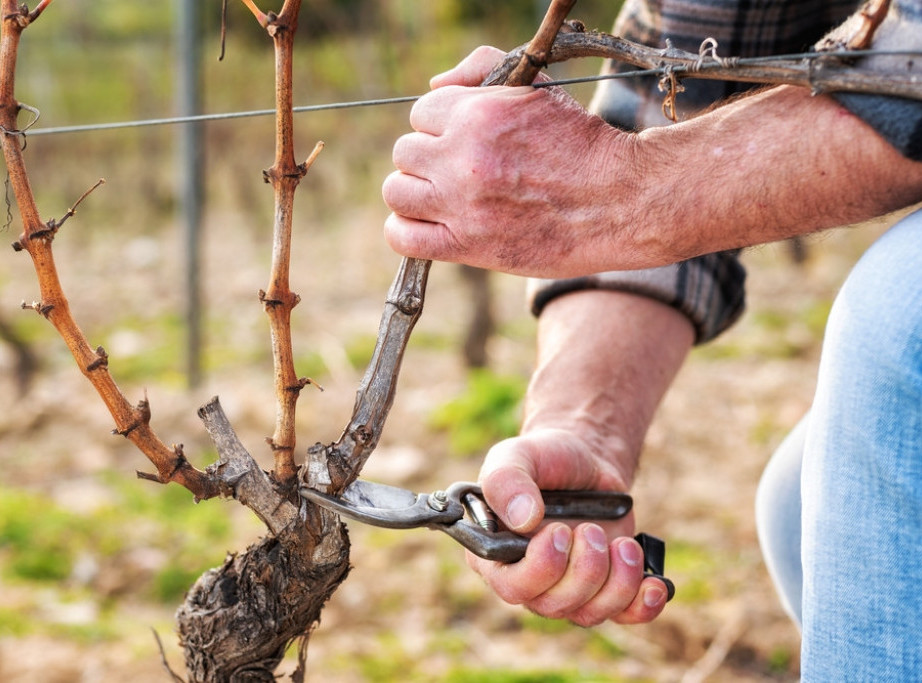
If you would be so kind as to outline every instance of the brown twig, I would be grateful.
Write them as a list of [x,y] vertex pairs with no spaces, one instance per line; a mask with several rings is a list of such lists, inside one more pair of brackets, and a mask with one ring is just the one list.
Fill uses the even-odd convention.
[[177,674],[173,671],[168,662],[163,644],[158,632],[152,626],[151,630],[157,646],[160,655],[161,665],[174,683],[185,683],[185,681]]
[[861,25],[846,43],[846,48],[854,50],[866,49],[870,46],[874,34],[888,13],[891,0],[869,0],[860,10]]
[[29,14],[29,22],[35,21],[50,4],[54,0],[41,0],[37,6]]
[[684,86],[682,86],[672,69],[667,69],[661,78],[658,84],[658,89],[665,93],[661,109],[664,117],[670,120],[674,123],[678,121],[678,112],[676,102],[677,95],[684,90]]
[[29,253],[37,276],[41,295],[40,300],[31,306],[49,320],[67,345],[79,367],[102,399],[115,421],[114,433],[121,434],[131,441],[144,453],[157,469],[156,479],[161,482],[174,481],[186,487],[199,499],[215,497],[220,491],[205,473],[191,466],[178,449],[169,447],[159,439],[150,426],[150,410],[146,399],[133,407],[115,384],[98,348],[93,348],[74,319],[57,272],[51,246],[57,229],[73,212],[82,199],[78,200],[61,221],[42,222],[26,170],[17,119],[21,106],[15,98],[15,66],[22,32],[51,2],[42,2],[24,22],[22,13],[14,0],[2,0],[0,12],[3,18],[0,28],[0,133],[0,140],[12,188],[23,224],[23,232],[14,247]]
[[227,27],[227,16],[228,0],[222,0],[220,26],[220,53],[219,51],[218,61],[223,61],[225,54]]
[[275,17],[270,13],[263,13],[255,4],[252,0],[242,0],[243,4],[249,9],[262,27],[266,28]]
[[276,441],[289,449],[279,460],[276,479],[263,472],[239,440],[216,399],[200,409],[201,418],[219,453],[219,460],[202,472],[189,465],[181,445],[167,447],[150,429],[151,411],[147,396],[134,407],[127,402],[109,374],[109,356],[102,347],[91,348],[72,316],[55,268],[51,246],[58,230],[90,192],[85,193],[60,220],[41,222],[24,164],[21,141],[24,131],[16,129],[17,116],[23,107],[14,98],[14,74],[19,41],[27,23],[12,0],[0,0],[3,16],[0,38],[0,141],[24,227],[16,246],[33,258],[42,298],[24,307],[36,310],[54,325],[117,422],[115,431],[135,443],[157,468],[157,474],[138,473],[141,478],[162,482],[175,481],[185,486],[200,499],[218,495],[233,496],[253,510],[266,525],[271,534],[242,554],[230,556],[222,567],[205,573],[188,592],[186,602],[176,615],[190,681],[274,680],[272,673],[291,642],[312,630],[328,597],[349,572],[348,539],[344,526],[334,514],[292,499],[289,491],[278,491],[278,479],[294,476],[293,446],[294,398],[307,381],[293,378],[289,317],[297,298],[288,288],[293,190],[321,149],[319,144],[304,164],[294,163],[292,124],[291,77],[293,38],[300,0],[287,0],[279,15],[272,15],[267,31],[276,41],[277,116],[276,163],[265,175],[275,188],[278,207],[273,246],[273,269],[269,290],[262,296],[270,315],[276,361],[280,419]]
[[295,482],[297,471],[294,454],[296,445],[295,418],[298,395],[307,381],[297,377],[294,366],[291,333],[291,312],[301,298],[290,290],[290,271],[293,205],[296,188],[323,147],[322,143],[317,144],[307,162],[300,164],[295,163],[293,129],[292,57],[300,0],[289,1],[266,28],[275,44],[276,141],[274,165],[264,173],[265,180],[273,186],[275,197],[275,221],[273,233],[272,261],[269,287],[259,295],[269,318],[274,367],[276,402],[276,427],[270,442],[275,461],[274,472],[276,479],[285,486]]
[[525,49],[516,67],[506,80],[506,85],[514,86],[531,84],[540,70],[548,65],[548,57],[555,38],[569,13],[575,4],[576,0],[553,0],[550,5],[535,36]]
[[210,401],[199,409],[198,414],[220,456],[218,461],[208,466],[207,472],[219,482],[222,487],[233,493],[237,500],[253,510],[274,536],[278,537],[288,529],[300,525],[298,507],[277,493],[270,478],[258,465],[236,435],[216,396]]
[[[16,243],[33,258],[42,299],[28,306],[49,319],[64,339],[76,361],[116,420],[115,432],[131,440],[156,466],[157,474],[138,473],[141,478],[163,482],[174,481],[185,486],[200,499],[219,495],[232,496],[256,512],[272,534],[240,555],[232,555],[221,568],[205,573],[190,591],[177,616],[190,681],[232,681],[244,670],[251,680],[273,680],[272,672],[292,641],[306,633],[317,620],[327,598],[348,573],[348,540],[343,526],[333,514],[293,503],[276,490],[275,482],[263,472],[238,439],[216,399],[199,412],[221,458],[203,473],[189,465],[181,445],[168,447],[150,430],[151,410],[146,397],[134,407],[127,402],[108,373],[109,357],[103,347],[92,349],[71,315],[55,266],[51,245],[61,224],[73,215],[87,191],[59,221],[41,222],[26,171],[16,121],[20,107],[13,97],[16,54],[24,24],[13,11],[15,0],[1,0],[4,13],[0,43],[0,140],[25,230]],[[287,4],[297,11],[297,2]],[[281,142],[289,145],[290,135]]]
[[61,219],[49,221],[48,227],[56,231],[70,218],[76,214],[76,209],[90,194],[106,182],[105,179],[101,178],[92,186],[83,193],[65,213]]
[[41,0],[34,10],[30,12],[25,4],[20,5],[9,11],[4,10],[2,16],[4,21],[11,20],[17,23],[21,29],[25,28],[36,20],[51,3],[54,0]]

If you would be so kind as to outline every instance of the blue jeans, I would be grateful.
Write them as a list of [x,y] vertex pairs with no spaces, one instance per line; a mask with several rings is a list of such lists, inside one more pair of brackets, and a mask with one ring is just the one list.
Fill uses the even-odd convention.
[[756,503],[758,530],[766,562],[784,606],[802,629],[802,680],[810,682],[853,681],[922,681],[922,211],[917,211],[893,226],[874,243],[851,272],[831,310],[821,357],[816,394],[810,412],[773,455],[760,483]]

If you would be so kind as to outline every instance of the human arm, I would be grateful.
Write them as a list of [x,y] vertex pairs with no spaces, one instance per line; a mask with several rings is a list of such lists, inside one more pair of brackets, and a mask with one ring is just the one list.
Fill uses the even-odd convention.
[[[498,443],[488,454],[479,477],[488,502],[508,527],[525,534],[534,531],[541,523],[543,512],[538,489],[630,490],[644,436],[658,404],[694,341],[694,330],[687,318],[676,310],[652,299],[621,292],[586,290],[557,297],[546,306],[539,319],[537,366],[528,390],[521,436]],[[502,599],[550,617],[569,619],[584,626],[610,619],[623,623],[648,622],[657,616],[665,604],[665,589],[657,579],[643,579],[638,545],[633,540],[633,515],[603,528],[595,523],[578,524],[572,529],[561,523],[547,524],[530,542],[525,559],[507,566],[468,556],[470,564]]]
[[[393,150],[397,172],[386,179],[383,196],[393,211],[384,229],[392,248],[407,255],[453,261],[520,274],[555,277],[662,265],[709,252],[761,243],[872,218],[922,199],[922,164],[903,156],[865,123],[830,98],[792,87],[779,87],[745,97],[684,123],[634,134],[618,131],[584,110],[559,90],[520,88],[471,88],[448,86],[430,92],[414,106],[410,121],[417,131],[401,138]],[[486,72],[498,54],[481,49],[466,60],[465,70]]]

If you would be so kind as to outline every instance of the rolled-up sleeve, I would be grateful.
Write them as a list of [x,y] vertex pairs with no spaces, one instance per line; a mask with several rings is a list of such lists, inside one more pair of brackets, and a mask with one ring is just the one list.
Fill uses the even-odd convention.
[[547,280],[534,279],[529,282],[529,298],[532,312],[537,316],[552,299],[568,293],[584,290],[603,290],[627,292],[651,298],[674,308],[687,316],[695,329],[698,344],[712,339],[732,325],[745,309],[745,270],[740,263],[736,252],[722,252],[702,256],[667,266],[633,271],[612,271],[574,278]]
[[[786,8],[781,14],[768,14],[775,3],[739,3],[735,22],[721,23],[723,5],[675,2],[658,4],[637,0],[627,0],[614,32],[651,45],[669,38],[682,49],[695,50],[694,42],[705,35],[715,35],[738,56],[785,53],[814,42],[831,26],[840,25],[817,43],[818,49],[841,49],[864,20],[855,12],[856,0],[791,0],[779,3]],[[553,297],[584,289],[623,291],[650,297],[673,307],[687,316],[696,329],[696,344],[709,341],[732,325],[745,309],[745,271],[735,251],[707,255],[672,265],[648,270],[608,272],[570,279],[531,281],[529,288],[530,306],[536,316]],[[834,93],[834,97],[847,109],[866,122],[907,158],[922,161],[922,101],[870,94]],[[626,130],[667,123],[658,110],[662,94],[657,95],[655,79],[611,80],[600,85],[591,108],[612,124]],[[872,48],[883,51],[922,51],[922,0],[892,0],[887,16],[874,33]],[[901,70],[922,76],[922,60],[904,54],[867,57],[858,62],[861,68],[885,71]],[[698,82],[693,80],[680,102],[689,114],[722,97],[714,83],[705,83],[696,89]],[[723,96],[730,95],[739,84],[724,84]],[[608,70],[631,69],[621,64],[608,64]],[[778,21],[778,16],[788,17],[786,22]]]

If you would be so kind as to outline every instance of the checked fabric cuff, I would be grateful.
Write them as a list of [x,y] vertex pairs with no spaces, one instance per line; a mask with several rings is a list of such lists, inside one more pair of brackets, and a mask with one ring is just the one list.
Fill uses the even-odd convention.
[[528,294],[531,311],[537,317],[550,301],[557,297],[568,293],[585,290],[623,291],[649,297],[675,308],[688,317],[696,330],[696,345],[712,339],[731,326],[741,315],[745,307],[745,270],[739,261],[737,252],[720,252],[699,257],[668,266],[634,271],[613,271],[566,279],[533,279],[529,281]]

